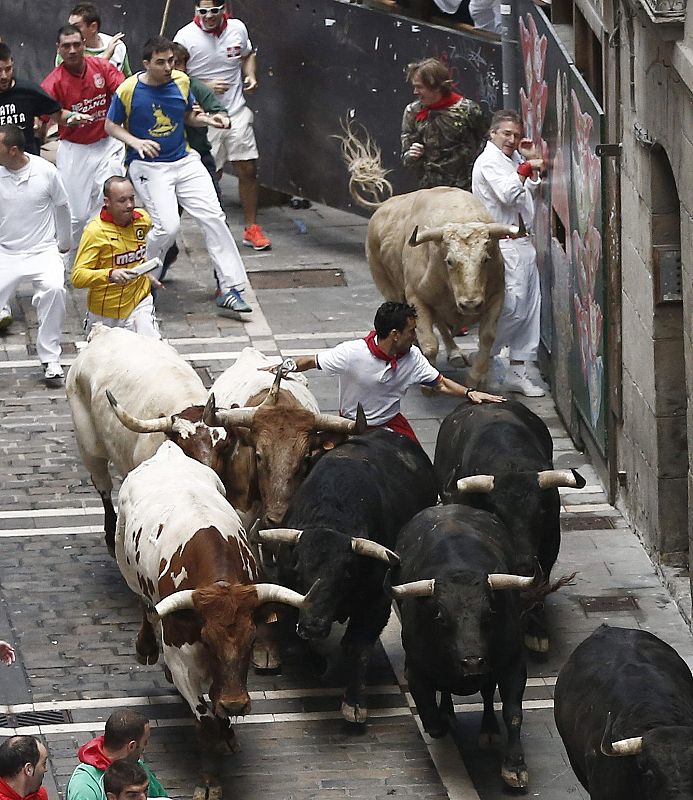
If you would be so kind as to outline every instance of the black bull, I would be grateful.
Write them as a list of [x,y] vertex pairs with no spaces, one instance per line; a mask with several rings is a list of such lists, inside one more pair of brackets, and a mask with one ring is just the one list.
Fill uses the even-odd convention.
[[693,800],[693,678],[688,667],[675,650],[655,636],[645,631],[602,626],[576,648],[560,672],[555,689],[554,710],[556,724],[575,774],[594,800]]
[[333,621],[348,622],[342,645],[348,665],[349,682],[345,691],[341,712],[349,722],[362,722],[366,720],[365,675],[372,649],[390,614],[391,603],[382,586],[387,567],[398,560],[393,550],[400,529],[415,513],[437,502],[436,482],[431,463],[421,447],[405,437],[382,428],[348,442],[329,452],[318,461],[296,493],[285,519],[286,529],[260,532],[262,542],[282,541],[277,557],[280,581],[290,587],[319,584],[312,596],[312,608],[301,610],[297,631],[303,639],[320,639],[328,636]]
[[[469,695],[481,691],[484,707],[479,744],[484,748],[500,738],[493,705],[496,684],[499,689],[508,736],[501,776],[510,787],[519,788],[527,786],[528,776],[521,743],[522,701],[526,681],[519,588],[529,589],[533,579],[509,574],[512,547],[505,527],[494,515],[462,505],[448,505],[426,509],[413,518],[402,530],[396,543],[401,565],[392,571],[392,591],[400,607],[408,683],[425,729],[433,737],[443,736],[454,721],[451,694]],[[436,701],[436,690],[441,692],[440,707]]]
[[[586,483],[575,470],[553,470],[553,442],[545,423],[522,403],[510,401],[501,405],[460,405],[443,420],[437,439],[434,464],[443,503],[463,503],[495,514],[507,527],[513,542],[513,559],[510,566],[517,574],[534,575],[538,563],[547,582],[560,549],[560,498],[557,486],[580,488]],[[547,652],[549,643],[543,606],[538,604],[527,616],[525,642],[532,651]]]

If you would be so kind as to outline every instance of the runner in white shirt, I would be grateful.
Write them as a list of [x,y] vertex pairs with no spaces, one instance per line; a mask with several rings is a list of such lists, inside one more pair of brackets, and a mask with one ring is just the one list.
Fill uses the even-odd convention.
[[[543,168],[543,161],[535,152],[531,140],[522,139],[522,122],[517,112],[505,110],[494,112],[486,148],[475,161],[472,171],[472,191],[485,205],[495,222],[517,226],[520,217],[526,229],[531,230],[534,217],[533,194],[541,183],[540,173]],[[500,240],[499,244],[505,265],[505,301],[498,324],[492,354],[496,356],[505,345],[510,348],[510,366],[506,373],[503,389],[534,397],[544,396],[545,390],[532,375],[539,345],[541,299],[539,277],[535,250],[529,237],[525,236]]]
[[187,69],[188,75],[206,83],[221,99],[232,122],[228,130],[210,130],[208,135],[219,176],[227,160],[231,162],[234,173],[239,181],[239,194],[245,218],[243,244],[257,250],[271,249],[271,242],[257,223],[257,208],[258,194],[256,172],[258,152],[253,129],[253,112],[246,106],[244,92],[252,92],[257,88],[256,57],[245,25],[227,12],[226,4],[217,0],[195,0],[195,19],[175,34],[174,41],[186,47],[190,55]]
[[34,287],[32,302],[38,317],[37,353],[44,366],[46,381],[53,384],[64,377],[60,361],[61,352],[60,337],[65,314],[64,268],[60,253],[69,250],[71,237],[70,212],[67,195],[55,167],[40,157],[24,153],[25,138],[21,129],[14,125],[1,125],[0,130],[0,262],[0,329],[7,328],[12,321],[10,301],[16,287],[22,280],[31,279]]
[[400,402],[409,387],[417,384],[426,386],[442,394],[464,397],[474,403],[491,402],[502,402],[505,398],[461,385],[444,376],[428,362],[414,342],[416,333],[416,311],[413,306],[403,303],[385,302],[376,312],[373,331],[364,339],[344,343],[314,356],[306,356],[287,360],[281,366],[284,371],[301,371],[318,368],[331,375],[339,375],[339,414],[355,421],[358,404],[362,406],[369,426],[376,427],[383,426],[418,441],[408,421],[400,412]]

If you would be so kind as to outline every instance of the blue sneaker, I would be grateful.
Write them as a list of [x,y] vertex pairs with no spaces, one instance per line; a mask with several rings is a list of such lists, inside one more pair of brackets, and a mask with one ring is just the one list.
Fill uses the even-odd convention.
[[242,292],[234,288],[230,288],[227,292],[216,298],[216,304],[219,308],[238,313],[251,313],[252,309],[245,301],[242,296]]

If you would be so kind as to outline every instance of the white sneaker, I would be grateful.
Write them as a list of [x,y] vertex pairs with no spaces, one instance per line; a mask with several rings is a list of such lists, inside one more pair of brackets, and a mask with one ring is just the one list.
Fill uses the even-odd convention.
[[7,307],[4,308],[0,309],[0,331],[5,330],[12,324],[13,320],[11,310]]
[[528,375],[525,365],[514,364],[510,364],[506,372],[503,389],[507,392],[513,392],[522,394],[527,397],[541,397],[545,396],[545,390],[539,385],[533,382]]
[[55,380],[64,378],[64,372],[62,367],[59,362],[50,362],[45,365],[44,377],[47,381],[51,380]]

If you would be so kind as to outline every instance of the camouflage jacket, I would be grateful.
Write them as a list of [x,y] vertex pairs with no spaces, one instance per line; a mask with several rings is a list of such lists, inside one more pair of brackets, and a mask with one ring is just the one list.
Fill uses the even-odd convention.
[[[430,188],[436,186],[453,186],[471,191],[471,172],[474,161],[484,147],[488,131],[488,123],[481,108],[473,101],[463,98],[449,108],[429,111],[428,119],[417,122],[416,115],[423,107],[418,100],[405,107],[402,123],[401,144],[401,163],[418,171],[420,188]],[[411,145],[416,142],[423,144],[425,149],[422,157],[417,160],[409,159],[406,154]]]

